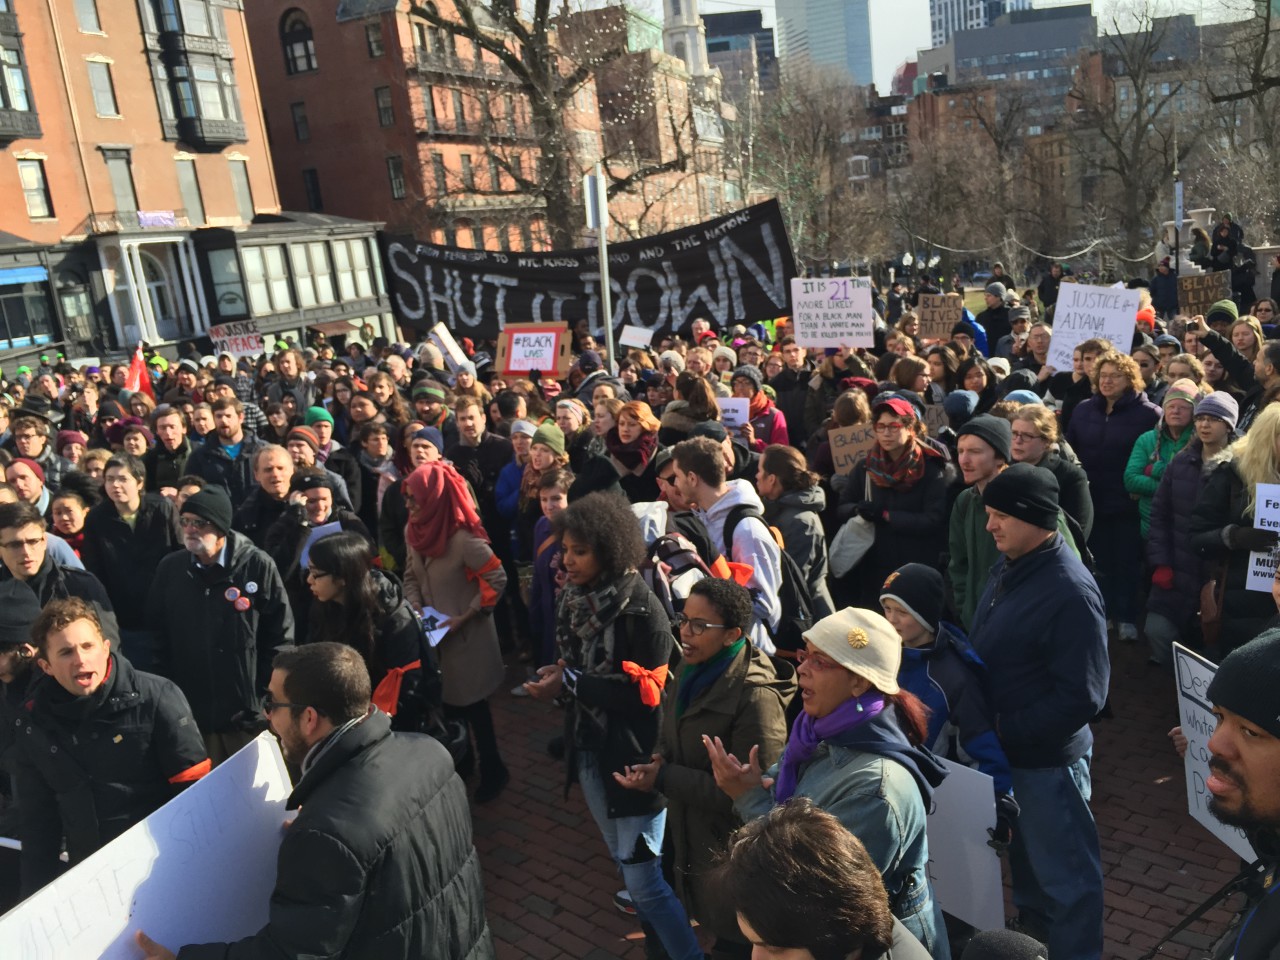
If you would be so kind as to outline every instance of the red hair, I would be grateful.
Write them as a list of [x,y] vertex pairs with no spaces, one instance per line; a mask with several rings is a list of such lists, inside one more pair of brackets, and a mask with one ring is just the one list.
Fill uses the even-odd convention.
[[648,433],[656,433],[660,426],[660,422],[646,402],[642,401],[632,401],[623,405],[615,417],[615,422],[626,414],[638,422],[643,432]]

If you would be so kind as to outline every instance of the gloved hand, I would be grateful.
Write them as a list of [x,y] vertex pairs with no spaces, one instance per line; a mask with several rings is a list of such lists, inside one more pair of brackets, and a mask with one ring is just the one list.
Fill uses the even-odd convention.
[[1167,565],[1162,565],[1155,568],[1152,575],[1152,584],[1160,589],[1168,591],[1173,589],[1174,585],[1174,572],[1172,567]]
[[879,518],[881,512],[874,502],[869,500],[865,500],[857,504],[854,508],[855,514],[869,521],[873,521]]
[[1230,527],[1227,536],[1227,544],[1231,549],[1264,552],[1272,550],[1280,539],[1280,533],[1274,530],[1257,529],[1241,525]]
[[995,827],[988,830],[989,838],[987,842],[1001,857],[1005,854],[1013,838],[1014,826],[1020,814],[1020,807],[1011,795],[1005,795],[996,797],[996,804],[997,814]]

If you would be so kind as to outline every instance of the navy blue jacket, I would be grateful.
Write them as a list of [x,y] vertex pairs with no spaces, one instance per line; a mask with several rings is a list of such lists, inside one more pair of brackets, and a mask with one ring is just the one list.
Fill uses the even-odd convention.
[[1116,401],[1111,413],[1107,415],[1105,398],[1096,394],[1076,407],[1066,431],[1066,439],[1075,451],[1087,473],[1096,519],[1130,515],[1136,518],[1138,514],[1137,503],[1124,487],[1123,475],[1131,452],[1138,437],[1155,427],[1160,419],[1161,409],[1147,399],[1145,392],[1128,391]]
[[1107,649],[1105,608],[1096,581],[1063,540],[1056,535],[1039,548],[1011,563],[1003,554],[992,569],[988,584],[978,603],[970,636],[975,650],[986,665],[999,738],[1011,765],[1016,768],[1061,767],[1080,759],[1091,747],[1093,739],[1088,723],[1103,707],[1107,698],[1110,669]]

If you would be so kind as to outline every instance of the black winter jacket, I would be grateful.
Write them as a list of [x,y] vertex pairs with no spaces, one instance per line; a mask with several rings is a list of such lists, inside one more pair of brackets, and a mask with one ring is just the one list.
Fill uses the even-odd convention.
[[243,502],[248,493],[256,484],[252,469],[252,457],[264,444],[255,434],[245,432],[238,455],[233,461],[215,434],[211,434],[204,443],[197,447],[188,460],[186,466],[187,472],[200,476],[208,482],[222,486],[228,493],[234,507]]
[[22,829],[21,873],[24,896],[34,892],[65,870],[59,856],[64,836],[71,867],[146,817],[209,770],[207,752],[181,691],[167,679],[135,670],[123,656],[112,653],[106,681],[89,697],[77,697],[64,690],[50,675],[36,681],[25,703],[16,738],[17,788]]
[[768,382],[776,394],[776,406],[783,414],[787,423],[792,446],[803,450],[805,439],[811,431],[802,430],[805,424],[805,410],[809,388],[809,384],[814,372],[811,364],[806,362],[798,372],[786,367]]
[[146,488],[150,491],[157,492],[163,487],[176,487],[179,479],[187,473],[186,465],[194,449],[189,439],[184,436],[178,448],[172,451],[166,450],[160,442],[152,447],[143,458],[146,471]]
[[[254,487],[235,511],[232,524],[233,530],[245,535],[256,547],[265,548],[269,531],[275,522],[283,516],[289,508],[288,500],[278,500],[270,496],[260,487]],[[335,501],[339,498],[334,494]]]
[[312,749],[307,767],[286,805],[301,812],[284,835],[277,857],[277,877],[266,925],[259,933],[231,944],[190,945],[178,951],[179,960],[282,960],[305,957],[339,960],[489,960],[495,956],[485,915],[481,867],[472,841],[471,818],[465,789],[446,750],[431,737],[392,733],[389,717],[377,712]]
[[226,538],[226,566],[200,567],[188,551],[168,555],[156,569],[147,603],[148,628],[157,631],[161,673],[177,683],[190,702],[200,730],[213,733],[260,727],[260,695],[267,688],[276,647],[293,644],[294,623],[280,574],[271,558],[240,534],[231,531]]
[[[1193,513],[1208,478],[1204,468],[1203,445],[1198,437],[1193,437],[1173,459],[1164,472],[1152,501],[1146,556],[1151,568],[1167,566],[1173,569],[1173,588],[1168,591],[1152,584],[1148,602],[1148,610],[1162,615],[1178,626],[1184,626],[1198,611],[1200,589],[1205,581],[1203,557],[1194,545],[1191,530]],[[1230,457],[1224,452],[1218,456],[1225,461]]]
[[[112,603],[102,583],[89,571],[56,565],[46,552],[45,559],[36,574],[25,582],[33,590],[42,608],[55,599],[79,598],[92,605],[99,616],[104,636],[111,640],[118,650],[119,636],[119,627]],[[0,565],[0,581],[13,579],[6,566]]]
[[155,493],[144,493],[132,528],[121,518],[113,502],[105,501],[92,508],[85,519],[81,556],[86,568],[101,581],[111,601],[121,626],[129,630],[145,628],[146,620],[145,607],[150,585],[149,571],[154,571],[165,556],[182,548],[182,542],[177,533],[173,507],[167,499]]

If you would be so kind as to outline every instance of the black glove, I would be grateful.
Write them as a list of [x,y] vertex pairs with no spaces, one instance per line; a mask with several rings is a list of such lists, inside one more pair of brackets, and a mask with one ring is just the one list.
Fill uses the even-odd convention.
[[1280,533],[1274,530],[1258,529],[1241,525],[1230,527],[1227,536],[1227,543],[1231,549],[1259,552],[1266,552],[1272,550],[1280,539]]
[[988,830],[989,838],[987,842],[1001,857],[1005,854],[1013,838],[1014,826],[1020,814],[1020,807],[1012,796],[1006,794],[996,797],[996,824],[994,828]]
[[864,500],[855,505],[854,509],[854,513],[859,516],[868,521],[873,521],[879,518],[881,511],[873,501],[868,500]]

